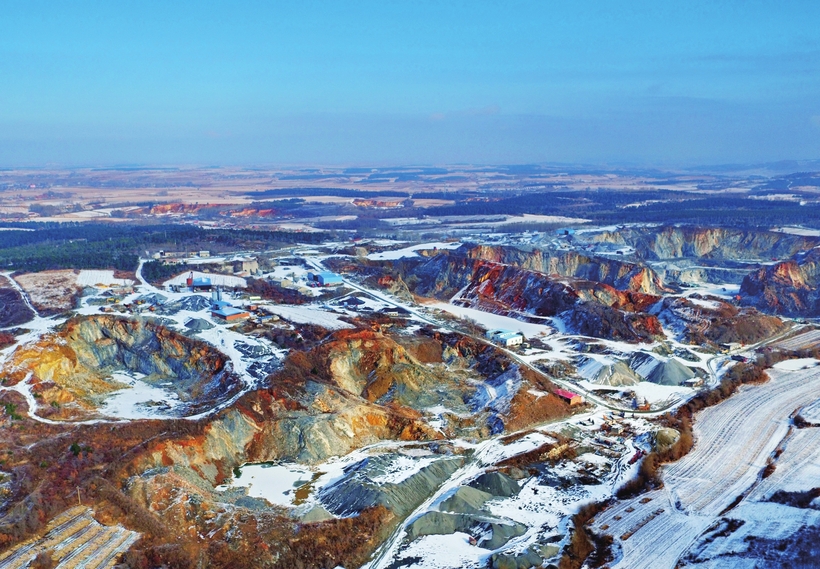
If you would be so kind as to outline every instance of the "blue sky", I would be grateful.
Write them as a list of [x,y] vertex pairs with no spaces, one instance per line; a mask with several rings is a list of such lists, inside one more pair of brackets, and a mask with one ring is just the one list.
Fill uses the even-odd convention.
[[221,164],[370,164],[563,162],[668,166],[820,158],[820,2],[624,1],[457,2],[435,1],[152,2],[4,1],[0,6],[0,165]]

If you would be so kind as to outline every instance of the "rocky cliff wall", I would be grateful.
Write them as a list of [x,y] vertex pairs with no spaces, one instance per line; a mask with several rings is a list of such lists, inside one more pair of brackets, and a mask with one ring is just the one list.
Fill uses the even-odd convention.
[[764,267],[748,275],[742,282],[740,290],[743,304],[757,307],[764,311],[791,316],[814,317],[820,315],[820,293],[817,289],[820,278],[820,249],[812,249],[809,253],[787,261]]
[[29,321],[34,317],[34,313],[25,303],[19,291],[9,286],[4,286],[6,282],[5,278],[0,278],[0,328],[4,328],[23,324]]
[[808,250],[820,244],[820,238],[794,235],[779,232],[716,227],[667,226],[662,228],[652,227],[635,227],[593,234],[587,239],[594,242],[603,242],[634,247],[637,257],[648,260],[658,260],[688,258],[698,258],[769,261],[773,258],[781,259],[790,257],[799,251]]
[[537,250],[528,251],[511,247],[472,246],[467,245],[457,250],[456,254],[464,254],[469,258],[509,265],[537,272],[598,282],[620,289],[641,292],[649,294],[657,294],[664,290],[660,278],[648,267],[633,263],[608,258],[592,257],[573,250],[559,253]]
[[381,267],[401,278],[411,291],[418,295],[448,300],[459,291],[469,284],[477,270],[489,263],[556,277],[564,277],[599,282],[618,289],[651,294],[657,294],[665,290],[661,279],[650,267],[616,260],[591,257],[575,252],[551,253],[538,250],[526,251],[512,247],[484,246],[467,244],[454,251],[440,251],[426,259],[406,259],[380,263]]

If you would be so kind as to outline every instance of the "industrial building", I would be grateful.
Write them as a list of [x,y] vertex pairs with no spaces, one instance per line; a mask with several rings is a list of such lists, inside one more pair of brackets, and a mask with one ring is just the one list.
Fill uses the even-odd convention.
[[213,317],[223,320],[227,322],[231,322],[246,319],[250,317],[249,312],[234,307],[227,301],[223,299],[221,289],[217,288],[212,291],[211,304],[211,313]]
[[216,310],[212,310],[212,316],[227,322],[231,322],[246,319],[250,317],[249,312],[229,306],[227,306]]
[[493,330],[489,330],[486,334],[486,337],[490,340],[506,347],[510,347],[520,345],[524,342],[524,336],[520,333],[502,329],[497,329]]
[[343,280],[341,276],[331,272],[324,271],[319,273],[308,272],[307,277],[308,281],[317,283],[320,286],[334,286],[343,284]]
[[409,316],[411,312],[402,307],[396,306],[389,306],[384,308],[380,312],[383,314],[390,316]]
[[584,403],[584,398],[580,395],[570,391],[562,389],[555,389],[554,394],[572,406],[580,405]]
[[231,261],[233,270],[235,273],[242,272],[254,273],[258,271],[259,267],[258,261],[255,257],[245,256],[236,256]]
[[191,291],[211,291],[212,287],[211,279],[207,277],[200,277],[194,278],[192,271],[186,281],[186,284]]

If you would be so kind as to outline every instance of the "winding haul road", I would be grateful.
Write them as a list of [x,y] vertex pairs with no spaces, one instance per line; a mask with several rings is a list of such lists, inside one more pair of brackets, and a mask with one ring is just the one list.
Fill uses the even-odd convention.
[[[643,569],[673,568],[682,554],[715,520],[719,513],[731,507],[739,495],[746,495],[754,486],[766,461],[788,430],[789,416],[805,397],[819,396],[817,371],[798,375],[779,374],[764,386],[748,387],[722,404],[701,413],[694,428],[698,443],[690,454],[668,468],[664,478],[667,487],[619,504],[605,512],[594,522],[596,531],[616,536],[624,554],[615,567]],[[429,499],[404,521],[375,554],[367,569],[383,569],[393,561],[405,535],[407,524],[432,506],[441,495],[488,466],[480,457],[498,441],[491,438],[478,447],[476,457],[463,467]],[[408,310],[416,319],[472,338],[501,350],[515,362],[566,388],[583,393],[589,400],[602,407],[617,412],[634,412],[613,405],[572,383],[550,377],[512,351],[496,345],[481,337],[455,329],[418,312],[414,307],[401,304],[389,296],[369,289],[347,279],[343,279],[347,286],[382,302]],[[780,334],[727,354],[715,355],[706,361],[711,386],[719,383],[718,364],[734,354],[747,352],[779,340],[796,330],[791,327]],[[658,416],[681,404],[682,399],[657,410],[634,413],[646,417]],[[307,258],[308,263],[317,270],[326,270],[319,259]]]
[[[685,402],[685,400],[673,401],[659,408],[648,411],[640,411],[615,405],[574,383],[549,376],[539,368],[523,359],[515,352],[493,343],[482,336],[478,336],[436,320],[417,310],[413,306],[400,303],[389,295],[367,288],[349,279],[342,277],[345,285],[378,301],[407,310],[415,319],[437,327],[446,329],[451,332],[470,337],[475,340],[494,347],[503,352],[519,365],[527,368],[563,388],[580,393],[588,400],[603,408],[617,412],[623,412],[650,418],[660,416]],[[732,355],[752,351],[760,347],[777,341],[799,328],[791,327],[786,331],[757,343],[725,354],[716,355],[710,358],[706,362],[710,377],[709,385],[717,385],[719,378],[716,364],[727,359]],[[322,263],[321,259],[314,257],[305,257],[306,262],[319,272],[328,270]]]

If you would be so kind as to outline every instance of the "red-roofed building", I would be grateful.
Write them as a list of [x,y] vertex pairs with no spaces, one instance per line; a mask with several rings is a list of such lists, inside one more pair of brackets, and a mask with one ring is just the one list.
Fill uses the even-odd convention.
[[554,394],[564,400],[572,406],[580,405],[584,403],[584,399],[582,396],[570,391],[562,389],[555,389]]

